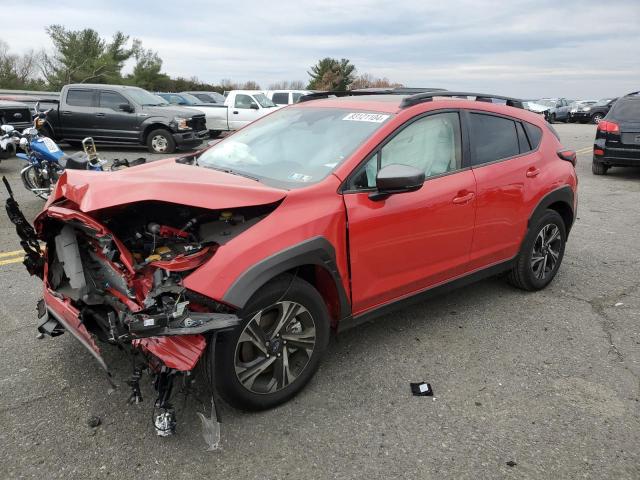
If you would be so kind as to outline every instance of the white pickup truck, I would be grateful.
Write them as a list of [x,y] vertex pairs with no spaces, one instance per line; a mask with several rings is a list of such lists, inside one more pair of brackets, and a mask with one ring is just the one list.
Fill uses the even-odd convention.
[[207,126],[210,128],[212,137],[223,131],[236,130],[282,107],[275,104],[260,91],[238,90],[228,92],[224,105],[217,105],[208,112],[207,117]]

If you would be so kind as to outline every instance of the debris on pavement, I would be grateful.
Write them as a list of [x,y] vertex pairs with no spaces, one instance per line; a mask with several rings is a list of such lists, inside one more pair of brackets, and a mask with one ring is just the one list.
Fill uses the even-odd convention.
[[91,428],[95,428],[101,425],[101,418],[98,416],[91,416],[87,421],[87,425]]
[[514,461],[510,460],[511,461],[507,461],[506,464],[507,466],[512,467],[516,466],[518,464]]
[[433,396],[433,392],[432,388],[430,384],[425,382],[419,383],[410,383],[411,389],[414,396]]

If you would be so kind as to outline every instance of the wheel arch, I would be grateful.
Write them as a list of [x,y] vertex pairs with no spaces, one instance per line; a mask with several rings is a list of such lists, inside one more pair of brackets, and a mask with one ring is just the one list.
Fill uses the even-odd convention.
[[174,132],[170,129],[166,124],[155,122],[145,125],[145,126],[141,135],[140,141],[142,145],[146,144],[148,136],[150,132],[157,129],[161,129],[165,130],[171,134]]
[[529,219],[527,226],[528,229],[542,216],[547,209],[555,210],[562,218],[568,235],[575,219],[574,204],[574,193],[570,186],[565,186],[552,191],[547,194],[540,200]]
[[336,264],[334,247],[325,237],[315,237],[287,248],[270,256],[255,264],[236,279],[224,295],[222,300],[226,303],[243,308],[256,291],[271,280],[283,274],[288,273],[303,279],[313,285],[324,299],[331,317],[332,327],[336,328],[340,320],[349,316],[351,312],[351,307]]

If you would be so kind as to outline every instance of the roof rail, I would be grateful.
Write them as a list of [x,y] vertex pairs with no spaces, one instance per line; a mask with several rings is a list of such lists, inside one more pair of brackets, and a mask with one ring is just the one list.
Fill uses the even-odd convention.
[[432,101],[434,97],[453,97],[458,98],[475,97],[476,101],[492,102],[492,100],[505,100],[507,106],[524,109],[524,105],[522,100],[498,95],[466,92],[436,91],[434,92],[425,92],[409,96],[403,99],[400,105],[401,108],[407,108],[428,101]]
[[371,88],[367,88],[344,91],[330,91],[314,92],[300,97],[298,103],[307,101],[332,97],[360,96],[365,95],[402,95],[432,92],[446,92],[446,89],[425,87],[426,88],[412,87],[406,87],[386,88],[375,87]]

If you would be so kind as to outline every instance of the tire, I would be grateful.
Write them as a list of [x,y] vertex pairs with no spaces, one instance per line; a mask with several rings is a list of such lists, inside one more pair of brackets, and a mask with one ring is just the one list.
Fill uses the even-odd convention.
[[556,119],[555,118],[555,114],[550,114],[549,117],[548,123],[552,124],[555,123]]
[[[242,322],[235,330],[220,337],[216,346],[215,363],[215,379],[217,392],[232,406],[244,410],[260,410],[272,408],[289,400],[303,388],[316,372],[329,340],[329,315],[324,300],[313,286],[300,278],[282,274],[259,289],[240,314]],[[278,321],[292,312],[298,312],[282,325],[278,330]],[[279,374],[284,365],[288,365],[287,375]],[[208,356],[207,362],[215,360]],[[308,340],[313,337],[313,344]]]
[[149,133],[146,141],[147,147],[150,153],[163,154],[175,153],[175,140],[169,131],[162,129],[156,129]]
[[209,134],[210,139],[215,139],[219,137],[221,133],[221,131],[217,130],[211,130],[210,129]]
[[592,115],[590,119],[590,123],[593,124],[597,124],[602,120],[603,116],[601,113],[597,113],[593,115]]
[[[553,280],[562,262],[566,241],[566,227],[562,218],[555,210],[546,210],[540,219],[530,229],[512,268],[507,277],[509,283],[523,290],[534,291],[543,289]],[[550,267],[549,262],[554,262]]]
[[593,161],[592,164],[592,173],[595,175],[605,175],[607,172],[609,168],[608,166],[603,164],[599,162]]

